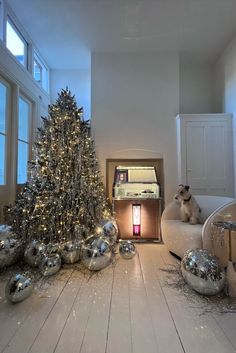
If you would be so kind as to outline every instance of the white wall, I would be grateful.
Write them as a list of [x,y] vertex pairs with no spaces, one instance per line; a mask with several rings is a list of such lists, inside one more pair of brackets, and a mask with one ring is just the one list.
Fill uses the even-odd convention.
[[[236,178],[236,122],[236,36],[233,41],[229,45],[221,55],[216,64],[214,72],[215,74],[215,111],[229,113],[233,113],[233,121],[234,143],[234,174]],[[235,178],[235,191],[236,189],[236,180]]]
[[105,175],[106,158],[164,158],[164,170],[165,196],[166,202],[171,200],[176,190],[177,176],[177,163],[175,117],[179,112],[179,58],[177,53],[96,53],[92,54],[91,71],[92,113],[92,124],[102,173]]
[[193,63],[180,60],[180,113],[212,113],[213,111],[213,68],[211,64],[193,62]]
[[84,116],[85,120],[90,119],[91,117],[91,74],[90,70],[51,70],[51,80],[50,84],[51,102],[54,103],[57,98],[57,93],[58,93],[67,86],[75,96],[78,106],[84,108]]

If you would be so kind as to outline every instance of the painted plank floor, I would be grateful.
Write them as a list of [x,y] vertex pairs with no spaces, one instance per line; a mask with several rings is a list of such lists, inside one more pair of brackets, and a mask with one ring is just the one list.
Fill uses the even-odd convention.
[[213,313],[208,313],[200,316],[198,309],[193,307],[190,301],[177,290],[166,284],[166,273],[160,269],[169,264],[174,264],[178,261],[170,255],[163,244],[137,244],[137,255],[131,260],[124,260],[117,255],[117,261],[102,271],[91,276],[85,273],[69,267],[65,268],[56,276],[41,287],[38,287],[28,299],[21,303],[12,305],[4,300],[4,289],[5,283],[0,277],[0,297],[3,298],[0,303],[0,353],[206,353],[236,353],[236,314],[217,315]]

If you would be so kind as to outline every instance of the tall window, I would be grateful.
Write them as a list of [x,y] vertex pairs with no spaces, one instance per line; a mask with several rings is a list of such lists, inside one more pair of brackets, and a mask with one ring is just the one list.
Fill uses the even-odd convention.
[[22,65],[26,67],[27,65],[27,43],[21,35],[20,33],[9,19],[8,19],[6,23],[6,46],[15,57]]
[[18,148],[17,171],[17,184],[22,184],[26,182],[28,178],[27,177],[27,168],[29,156],[29,139],[30,133],[31,111],[31,103],[27,99],[22,96],[19,97],[18,116]]
[[48,91],[48,71],[45,65],[38,55],[34,52],[33,65],[33,75],[35,80],[41,85],[44,90]]
[[8,88],[1,80],[0,82],[0,185],[5,185],[6,183],[6,148],[7,128],[7,106],[8,92]]

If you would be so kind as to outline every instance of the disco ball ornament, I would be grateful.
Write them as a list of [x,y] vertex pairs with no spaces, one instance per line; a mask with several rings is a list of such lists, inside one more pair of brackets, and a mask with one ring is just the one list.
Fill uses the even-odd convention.
[[112,246],[116,243],[118,235],[118,228],[117,223],[113,220],[111,220],[107,222],[103,225],[103,235],[105,236]]
[[41,272],[43,276],[51,276],[57,273],[59,270],[61,266],[61,258],[59,254],[46,254],[42,256],[41,261],[39,265],[40,272]]
[[25,299],[30,296],[33,290],[33,283],[31,275],[28,273],[24,273],[22,274],[18,273],[14,275],[13,275],[7,283],[5,289],[5,295],[8,301],[15,303],[23,301]]
[[86,240],[82,246],[81,253],[81,258],[84,265],[89,269],[94,271],[98,271],[108,266],[111,261],[112,257],[112,251],[110,243],[105,238],[101,236],[101,237],[92,236]]
[[26,262],[32,267],[38,267],[41,262],[41,258],[44,253],[46,249],[46,247],[44,243],[37,241],[36,242],[35,240],[30,243],[27,246],[25,250],[24,255],[25,262]]
[[215,295],[221,292],[225,285],[226,281],[226,277],[225,272],[220,265],[216,257],[210,254],[207,250],[199,249],[192,249],[194,250],[189,250],[185,253],[181,262],[181,271],[184,278],[191,288],[197,292],[203,295]]
[[1,225],[0,228],[0,268],[6,267],[11,265],[17,261],[23,253],[23,243],[21,239],[17,239],[17,237],[12,230],[10,226],[5,225]]
[[61,258],[64,263],[68,264],[72,264],[78,262],[80,258],[81,247],[82,245],[82,241],[78,240],[74,240],[76,241],[69,241],[65,243],[63,249],[61,253]]
[[122,240],[120,243],[119,248],[119,252],[121,256],[125,259],[130,259],[134,257],[136,253],[136,249],[134,243],[132,241],[128,240]]

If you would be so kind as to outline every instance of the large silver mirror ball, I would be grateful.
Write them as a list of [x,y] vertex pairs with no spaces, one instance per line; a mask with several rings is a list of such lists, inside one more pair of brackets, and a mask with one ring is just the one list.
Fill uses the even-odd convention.
[[185,253],[181,262],[181,271],[184,278],[191,288],[203,295],[215,295],[222,291],[224,287],[226,281],[226,277],[224,269],[220,265],[216,257],[210,254],[207,250],[199,249],[190,249]]
[[103,231],[104,235],[110,243],[112,246],[116,243],[118,234],[118,228],[117,223],[113,220],[108,220],[103,226]]
[[136,253],[136,249],[134,243],[132,241],[128,240],[122,240],[121,242],[120,240],[119,251],[120,255],[125,259],[130,259],[134,257]]
[[10,226],[4,225],[0,225],[0,268],[3,268],[11,265],[17,261],[23,253],[23,243],[21,239],[18,239],[14,232],[12,230]]
[[22,301],[28,297],[32,293],[33,289],[33,282],[30,274],[24,273],[22,274],[18,273],[14,275],[13,275],[7,283],[5,289],[5,295],[8,300],[9,301],[13,303],[21,302]]
[[111,261],[112,255],[112,251],[110,243],[104,237],[90,236],[92,237],[88,238],[82,246],[81,254],[81,258],[84,265],[89,269],[93,271],[98,271],[106,267]]
[[61,253],[61,258],[64,263],[68,264],[72,264],[78,262],[80,258],[81,247],[83,242],[80,240],[76,240],[72,241],[69,241],[64,244],[63,249]]
[[24,257],[25,261],[32,267],[38,267],[41,262],[41,258],[45,251],[46,251],[46,247],[45,244],[39,241],[34,240],[28,244],[25,250]]
[[41,259],[41,261],[39,265],[39,268],[43,276],[50,276],[56,274],[59,270],[61,266],[61,258],[59,254],[44,254]]

